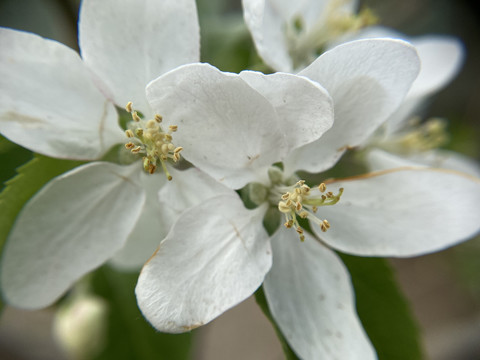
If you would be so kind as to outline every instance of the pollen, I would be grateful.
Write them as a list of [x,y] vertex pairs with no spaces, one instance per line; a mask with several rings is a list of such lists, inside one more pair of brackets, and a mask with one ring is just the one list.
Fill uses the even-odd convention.
[[145,120],[141,118],[137,111],[134,110],[132,102],[128,102],[125,108],[131,115],[132,119],[128,124],[128,129],[124,132],[129,141],[125,144],[125,148],[133,153],[142,155],[143,159],[143,166],[146,172],[150,174],[154,174],[160,165],[168,180],[173,179],[168,170],[165,164],[169,159],[174,162],[178,162],[181,158],[180,152],[184,149],[180,146],[175,146],[172,142],[173,138],[171,134],[179,129],[176,125],[170,125],[166,132],[160,125],[163,119],[161,115],[156,114],[153,119]]
[[294,186],[288,187],[281,187],[281,189],[288,190],[280,196],[281,199],[278,203],[278,210],[285,215],[286,221],[283,225],[287,228],[294,227],[299,236],[301,241],[305,240],[304,230],[299,224],[298,219],[307,219],[317,224],[322,232],[326,232],[331,226],[327,219],[319,219],[316,215],[319,207],[323,206],[334,205],[339,201],[343,193],[344,189],[340,188],[337,194],[327,190],[326,184],[322,183],[315,188],[311,188],[304,183],[306,182],[300,179]]

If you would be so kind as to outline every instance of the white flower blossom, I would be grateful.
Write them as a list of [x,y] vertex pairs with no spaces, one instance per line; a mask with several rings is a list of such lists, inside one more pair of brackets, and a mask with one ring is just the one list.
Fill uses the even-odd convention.
[[[419,61],[414,49],[404,42],[392,40],[363,40],[342,45],[323,55],[305,70],[305,74],[316,76],[332,97],[335,105],[335,123],[320,139],[314,140],[329,124],[327,115],[321,130],[309,139],[304,139],[314,122],[305,121],[315,110],[298,103],[314,83],[304,78],[280,73],[265,75],[254,72],[243,72],[238,75],[222,73],[207,65],[185,65],[155,80],[147,87],[147,96],[154,109],[164,109],[168,118],[178,123],[186,133],[191,126],[199,130],[197,136],[188,138],[181,136],[182,143],[187,143],[184,156],[195,165],[232,189],[183,212],[155,253],[142,269],[136,289],[137,301],[145,317],[160,331],[184,332],[205,324],[248,297],[263,283],[270,309],[283,334],[299,357],[306,359],[334,356],[351,359],[374,359],[376,355],[356,316],[352,288],[347,271],[331,248],[358,255],[387,256],[405,256],[418,255],[450,246],[475,234],[479,229],[480,180],[455,173],[414,168],[387,171],[342,181],[333,181],[308,190],[302,182],[295,184],[294,172],[303,169],[318,171],[332,167],[347,146],[363,142],[375,128],[368,123],[380,124],[393,112],[404,97],[419,71]],[[278,219],[285,215],[287,229],[280,227],[269,237],[261,222],[273,214]],[[234,189],[244,188],[258,207],[248,211]],[[300,218],[308,219],[320,242],[302,229],[298,222]],[[252,88],[263,94],[268,103],[248,96]],[[212,86],[199,87],[199,78],[212,78]],[[263,108],[273,106],[278,115],[276,121]],[[277,161],[286,164],[284,173],[271,165]],[[203,97],[216,98],[210,107],[203,106]],[[323,97],[323,113],[328,114],[328,101]],[[181,108],[170,105],[178,102],[185,103]],[[189,153],[188,148],[202,150]]]
[[[81,57],[73,50],[55,41],[44,39],[34,34],[4,28],[0,29],[0,69],[1,86],[0,99],[0,131],[4,137],[35,152],[55,158],[97,160],[115,144],[124,143],[129,148],[144,155],[143,167],[153,173],[156,165],[165,165],[166,158],[178,159],[178,148],[170,145],[175,128],[166,126],[163,131],[146,100],[145,87],[149,81],[181,64],[199,61],[199,31],[195,0],[140,1],[86,0],[81,3],[79,26],[79,41]],[[114,256],[125,246],[131,254],[119,253],[114,261],[120,266],[141,266],[158,243],[158,237],[167,232],[171,213],[159,207],[157,193],[167,180],[163,174],[146,174],[139,160],[128,166],[94,160],[52,180],[26,204],[12,229],[4,249],[1,272],[2,291],[7,302],[15,306],[32,309],[49,305],[64,293],[76,280]],[[130,101],[146,117],[142,120],[131,108],[133,119],[126,135],[119,125],[115,105],[124,107]],[[157,146],[162,154],[155,159],[151,146]],[[185,176],[195,176],[192,168]]]
[[300,70],[308,65],[318,56],[319,52],[338,38],[347,34],[354,33],[363,27],[376,22],[374,15],[368,9],[356,14],[356,9],[359,1],[353,0],[301,0],[297,1],[279,0],[243,0],[244,18],[252,36],[257,50],[264,62],[276,71],[292,72]]

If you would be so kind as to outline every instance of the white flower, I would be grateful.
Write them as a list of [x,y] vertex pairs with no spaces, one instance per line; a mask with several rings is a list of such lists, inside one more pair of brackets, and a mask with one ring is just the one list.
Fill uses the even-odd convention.
[[320,50],[339,37],[356,31],[363,27],[375,22],[375,18],[370,11],[366,10],[356,15],[355,11],[358,1],[354,0],[301,0],[297,1],[279,0],[243,0],[244,18],[253,38],[257,51],[267,65],[278,71],[290,72],[303,68],[308,65],[317,57]]
[[[343,45],[321,56],[305,73],[317,75],[333,97],[335,108],[335,124],[318,140],[313,140],[329,127],[329,117],[325,115],[315,137],[304,138],[316,123],[307,120],[317,113],[310,100],[300,104],[297,100],[311,96],[315,84],[307,79],[279,73],[266,76],[256,72],[243,72],[238,75],[222,73],[207,65],[185,65],[155,80],[147,87],[147,96],[154,109],[164,109],[166,117],[180,124],[178,136],[186,145],[185,158],[232,189],[246,187],[250,199],[260,205],[253,210],[247,210],[234,191],[209,199],[183,212],[155,253],[142,270],[136,289],[137,301],[145,317],[160,331],[183,332],[205,324],[250,295],[263,283],[271,312],[294,351],[302,358],[328,358],[332,354],[343,359],[373,359],[375,353],[357,318],[352,289],[346,269],[335,253],[301,229],[278,228],[270,239],[262,224],[263,216],[286,217],[287,225],[295,225],[298,218],[307,215],[314,232],[330,247],[353,254],[383,256],[403,256],[421,254],[450,246],[473,235],[478,229],[480,182],[458,174],[421,169],[390,171],[328,184],[328,191],[322,187],[304,192],[291,212],[280,202],[297,193],[289,179],[295,171],[302,169],[325,169],[332,166],[344,150],[339,149],[367,138],[372,129],[367,122],[381,123],[379,117],[388,117],[396,108],[416,76],[420,66],[416,53],[407,43],[390,40],[364,40]],[[283,174],[270,164],[280,161],[288,165]],[[197,136],[188,138],[182,136],[191,126],[199,131]],[[320,96],[323,112],[328,115],[328,97]],[[212,86],[199,86],[198,81],[203,78],[212,79]],[[261,92],[268,101],[249,95],[254,89]],[[335,203],[341,193],[340,186],[345,189],[339,202],[332,206],[320,206],[326,202]],[[215,98],[209,107],[203,106],[205,96]],[[181,108],[170,105],[178,102],[186,103]],[[270,115],[272,105],[279,116]],[[202,150],[189,153],[188,148]]]
[[480,168],[479,164],[465,156],[452,151],[437,149],[449,139],[445,129],[446,124],[443,119],[433,118],[421,123],[418,116],[428,99],[444,88],[459,72],[465,56],[465,51],[461,42],[454,37],[438,35],[427,35],[409,39],[404,35],[383,27],[371,27],[358,33],[354,38],[400,38],[408,40],[416,48],[422,64],[420,73],[397,111],[389,117],[385,123],[363,146],[370,150],[368,157],[370,167],[375,170],[412,165],[422,165],[457,170],[480,178]]
[[[33,151],[56,158],[96,160],[115,144],[129,142],[119,124],[114,104],[122,107],[130,101],[149,119],[154,116],[146,100],[145,87],[149,81],[181,64],[199,61],[199,31],[195,2],[191,0],[155,1],[84,0],[80,9],[79,36],[81,56],[62,44],[28,33],[4,28],[0,30],[0,69],[1,86],[0,99],[0,131],[5,137]],[[167,211],[160,208],[157,199],[157,192],[167,180],[163,174],[148,175],[142,168],[140,160],[128,166],[104,162],[93,162],[77,168],[52,180],[26,204],[11,231],[3,254],[1,276],[3,295],[8,303],[22,308],[37,308],[47,306],[59,297],[79,278],[111,258],[123,247],[138,249],[127,258],[119,254],[115,263],[127,266],[141,266],[158,243],[158,236],[169,230],[161,221],[171,221]],[[145,126],[144,145],[137,130],[134,151],[149,152],[147,136],[157,136],[160,129],[157,122],[132,122],[133,130]],[[168,150],[165,156],[173,158],[179,154],[169,144],[168,136],[164,139]],[[144,167],[152,172],[154,164],[147,160]]]

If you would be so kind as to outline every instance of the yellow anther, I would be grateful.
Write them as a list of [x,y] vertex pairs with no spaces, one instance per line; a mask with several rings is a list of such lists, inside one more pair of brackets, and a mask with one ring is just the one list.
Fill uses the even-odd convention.
[[298,223],[299,219],[308,219],[312,221],[320,227],[321,231],[326,232],[330,227],[330,223],[326,220],[318,219],[315,214],[320,206],[334,205],[339,201],[344,189],[340,188],[337,195],[330,191],[323,194],[326,190],[326,185],[323,183],[312,190],[300,180],[286,192],[281,195],[281,199],[278,204],[279,211],[283,213],[286,218],[285,227],[289,228],[294,226],[301,237],[302,242],[303,230]]
[[302,209],[302,205],[300,201],[297,201],[295,207],[295,208],[297,212],[301,210]]
[[290,213],[291,211],[290,207],[285,202],[281,201],[278,204],[278,209],[283,213]]
[[141,119],[136,111],[133,111],[132,114],[132,118],[135,122],[139,122]]
[[148,167],[148,171],[151,175],[152,174],[155,172],[156,168],[157,167],[153,164],[150,164]]
[[322,232],[326,232],[330,227],[330,225],[328,221],[327,220],[323,220],[321,224],[320,223],[320,228]]
[[171,176],[166,167],[166,162],[169,158],[175,162],[180,161],[180,151],[184,148],[175,146],[172,142],[172,132],[176,131],[178,127],[175,125],[170,125],[168,131],[164,131],[161,126],[162,116],[157,113],[153,119],[142,119],[134,109],[132,103],[130,102],[126,105],[125,109],[131,113],[132,121],[128,124],[128,128],[125,132],[127,138],[132,139],[124,146],[135,154],[141,153],[143,155],[143,167],[148,173],[153,174],[157,169],[161,165],[167,179],[171,180]]

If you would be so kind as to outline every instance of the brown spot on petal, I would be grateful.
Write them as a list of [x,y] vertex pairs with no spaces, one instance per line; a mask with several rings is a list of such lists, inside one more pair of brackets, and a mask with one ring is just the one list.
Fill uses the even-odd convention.
[[190,331],[199,327],[205,324],[203,323],[196,323],[198,324],[188,325],[182,326],[182,330],[183,329],[186,331]]

